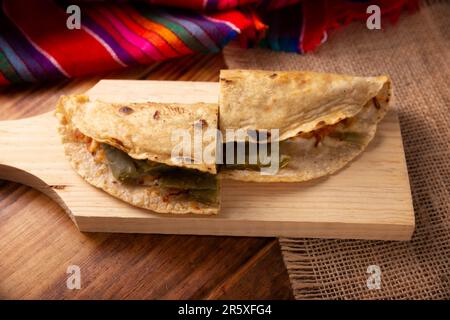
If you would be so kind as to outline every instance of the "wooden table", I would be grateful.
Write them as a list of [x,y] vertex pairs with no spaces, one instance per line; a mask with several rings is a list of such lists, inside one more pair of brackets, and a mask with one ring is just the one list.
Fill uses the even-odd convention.
[[[0,299],[292,299],[288,276],[283,263],[277,239],[271,238],[260,238],[123,234],[81,234],[64,211],[55,203],[44,195],[26,186],[0,180]],[[221,55],[197,55],[146,67],[141,67],[77,80],[45,84],[29,85],[0,89],[0,120],[27,117],[52,110],[60,94],[82,93],[102,78],[218,81],[218,71],[225,66]],[[81,290],[69,290],[66,285],[67,269],[71,265],[79,265],[81,272]]]

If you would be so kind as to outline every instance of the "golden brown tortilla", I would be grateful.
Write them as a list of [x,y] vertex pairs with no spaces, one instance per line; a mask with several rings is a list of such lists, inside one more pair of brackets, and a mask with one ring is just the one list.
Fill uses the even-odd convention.
[[288,155],[290,159],[287,166],[280,169],[275,175],[261,175],[260,171],[242,170],[222,170],[220,174],[222,178],[244,181],[263,182],[301,182],[310,180],[331,174],[342,168],[364,150],[375,135],[377,124],[384,116],[387,110],[386,104],[376,103],[372,100],[363,107],[363,108],[352,120],[350,125],[346,125],[342,123],[336,124],[336,129],[332,135],[326,136],[317,144],[315,138],[304,138],[297,136],[280,142],[280,154]]
[[[219,125],[226,143],[235,140],[226,138],[226,129],[241,129],[248,130],[279,129],[279,140],[284,140],[295,136],[300,132],[308,132],[324,126],[336,123],[343,119],[355,116],[372,98],[385,95],[390,86],[390,80],[387,76],[373,77],[358,77],[354,76],[311,72],[287,71],[237,70],[220,70],[220,114]],[[382,98],[379,103],[385,103]]]
[[[215,163],[205,163],[200,155],[195,157],[193,143],[191,143],[191,163],[184,161],[180,163],[171,158],[171,153],[178,141],[172,141],[172,130],[177,129],[185,130],[189,133],[190,137],[194,137],[194,126],[201,126],[205,132],[208,128],[217,129],[218,108],[216,104],[197,103],[193,104],[133,103],[108,103],[100,101],[90,101],[88,96],[82,95],[76,96],[62,96],[57,106],[56,113],[59,118],[70,122],[83,134],[97,141],[109,144],[126,152],[134,159],[146,159],[170,165],[195,169],[215,174],[217,169]],[[215,145],[215,135],[210,138],[206,136],[201,140],[203,151],[210,145]],[[210,154],[215,156],[215,147]]]
[[[287,155],[290,159],[287,166],[280,169],[275,175],[262,175],[260,171],[244,170],[222,170],[220,174],[223,178],[245,181],[266,182],[297,182],[306,181],[333,173],[343,167],[363,151],[375,135],[377,124],[385,115],[391,95],[391,84],[388,76],[372,77],[356,77],[344,75],[289,71],[281,72],[250,70],[222,70],[220,77],[220,127],[225,142],[230,142],[226,138],[225,129],[259,130],[276,128],[280,130],[280,154]],[[329,128],[331,124],[335,126],[334,136],[327,136],[318,143],[314,138],[303,138],[301,134]],[[352,119],[350,125],[343,125],[343,119]]]
[[[63,97],[58,104],[56,114],[60,122],[58,130],[62,138],[65,153],[75,171],[90,184],[105,191],[111,195],[135,206],[151,210],[158,213],[184,214],[188,213],[203,214],[217,214],[220,206],[220,195],[218,204],[207,204],[196,201],[185,194],[175,194],[163,195],[159,187],[155,185],[142,185],[121,183],[115,179],[106,161],[97,161],[89,151],[86,142],[79,139],[80,128],[75,125],[79,124],[88,137],[97,137],[107,143],[111,137],[123,140],[123,147],[128,148],[129,142],[137,136],[144,139],[161,135],[160,139],[164,139],[162,131],[145,136],[146,127],[136,127],[145,124],[148,114],[155,111],[149,107],[149,113],[144,105],[134,104],[127,105],[142,117],[136,120],[134,130],[131,120],[122,121],[119,114],[107,115],[108,112],[117,112],[118,105],[109,106],[101,104],[99,110],[81,110],[85,108],[96,107],[91,105],[84,105],[89,99],[83,95],[74,97]],[[193,110],[191,115],[186,111],[182,112],[183,116],[189,115],[192,122],[196,118],[204,118],[212,123],[217,123],[212,115],[217,111],[211,106],[206,106],[202,104],[197,112]],[[163,155],[152,147],[145,149],[138,149],[146,144],[142,141],[137,141],[135,146],[130,146],[131,153],[139,150],[141,156],[148,154],[152,158]],[[160,120],[164,119],[164,115],[178,105],[171,105],[169,109],[165,110],[158,104],[158,110],[162,110]],[[110,125],[120,131],[117,135],[107,128],[108,121],[111,121]],[[90,121],[99,121],[98,127],[92,122],[93,127],[89,126]],[[90,115],[91,119],[82,119]],[[180,108],[175,114],[180,114]],[[119,124],[125,124],[124,128]],[[103,112],[103,119],[100,118]],[[159,140],[149,140],[154,142]]]

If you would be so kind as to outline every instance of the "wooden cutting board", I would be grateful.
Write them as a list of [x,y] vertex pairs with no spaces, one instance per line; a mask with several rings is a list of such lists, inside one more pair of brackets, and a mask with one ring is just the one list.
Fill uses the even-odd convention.
[[[51,113],[25,119],[0,122],[0,178],[24,183],[42,191],[56,201],[64,208],[81,231],[92,232],[109,232],[254,236],[266,236],[406,240],[411,238],[414,228],[414,213],[398,118],[392,110],[380,124],[376,136],[364,153],[336,174],[305,183],[284,183],[262,184],[224,181],[222,187],[222,210],[217,216],[185,215],[181,216],[157,214],[131,206],[90,185],[75,173],[66,159],[56,129],[57,121]],[[188,103],[201,102],[217,103],[218,97],[218,84],[209,82],[102,80],[87,93],[92,97],[114,102],[140,102],[144,101]]]

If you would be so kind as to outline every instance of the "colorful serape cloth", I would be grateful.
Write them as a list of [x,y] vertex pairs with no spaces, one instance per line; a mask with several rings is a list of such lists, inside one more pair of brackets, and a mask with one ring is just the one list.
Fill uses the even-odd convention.
[[[419,8],[418,0],[380,0],[376,1],[350,0],[335,1],[329,0],[163,0],[119,1],[81,1],[73,2],[54,0],[0,0],[0,85],[25,82],[34,82],[52,79],[70,78],[112,70],[138,64],[146,64],[195,53],[216,53],[232,40],[239,41],[243,47],[260,46],[276,50],[303,53],[313,50],[326,40],[328,32],[356,20],[366,20],[369,15],[365,12],[369,4],[376,4],[381,8],[382,20],[394,22],[404,10],[413,11]],[[80,9],[81,29],[69,29],[66,23],[71,14],[67,12],[68,6],[75,3]]]

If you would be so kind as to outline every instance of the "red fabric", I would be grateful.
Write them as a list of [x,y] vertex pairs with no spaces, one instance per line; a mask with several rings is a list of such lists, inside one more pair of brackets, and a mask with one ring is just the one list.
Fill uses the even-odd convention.
[[149,39],[154,45],[160,49],[161,54],[165,55],[166,58],[171,58],[175,57],[179,55],[167,42],[158,35],[153,32],[143,28],[132,19],[126,14],[124,9],[116,6],[112,6],[111,9],[118,18],[132,31],[136,34],[146,39]]
[[10,83],[0,72],[0,85],[6,85],[10,84]]
[[[34,43],[47,52],[56,60],[67,74],[72,77],[76,77],[90,73],[96,73],[121,67],[119,63],[115,61],[102,45],[83,30],[70,30],[66,28],[61,28],[62,25],[66,26],[67,14],[52,1],[44,0],[38,2],[34,1],[18,0],[6,2],[6,12],[16,24],[21,26],[22,29]],[[47,12],[53,12],[50,17]],[[61,47],[60,43],[66,44]]]
[[301,48],[301,52],[307,52],[311,51],[317,47],[321,42],[327,28],[328,21],[323,13],[325,9],[325,5],[324,1],[318,0],[320,1],[308,1],[303,4],[303,16],[308,18],[304,19],[301,37],[299,45],[303,46]]

